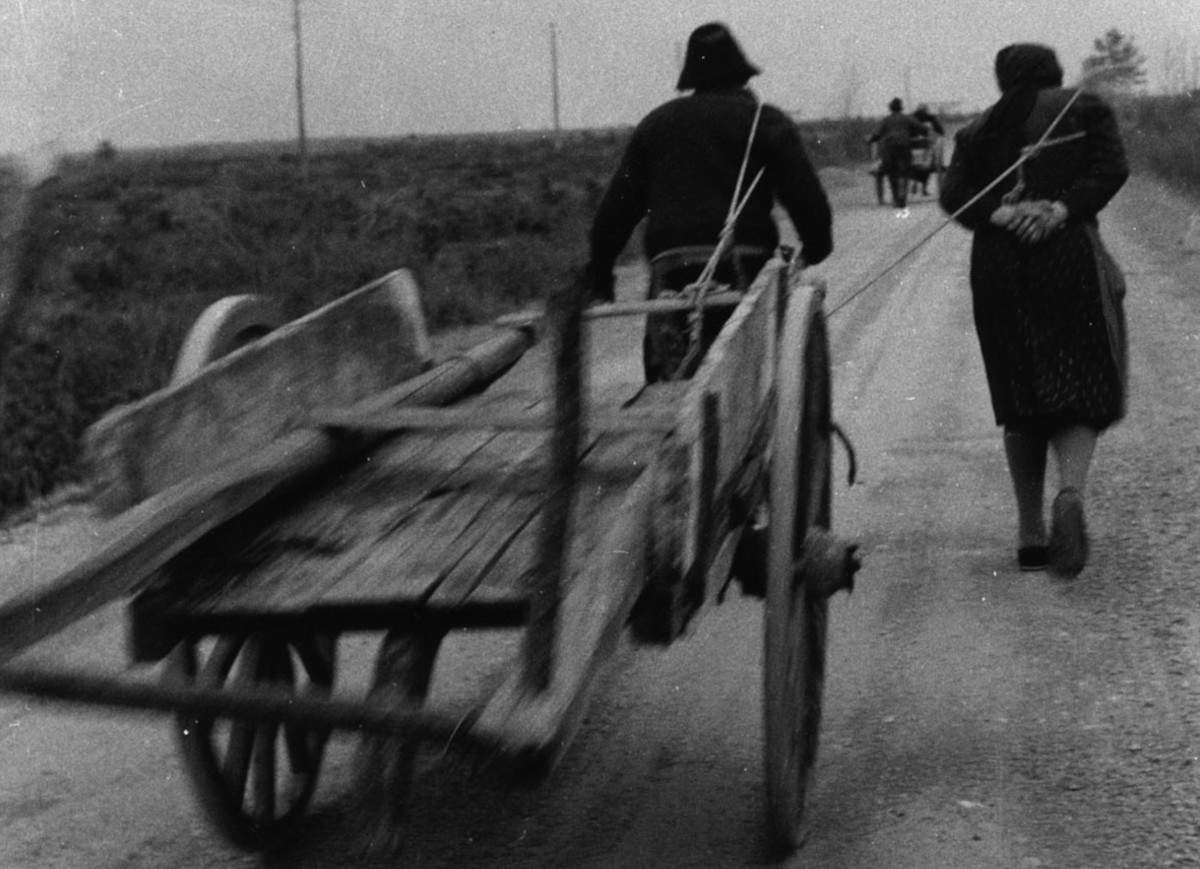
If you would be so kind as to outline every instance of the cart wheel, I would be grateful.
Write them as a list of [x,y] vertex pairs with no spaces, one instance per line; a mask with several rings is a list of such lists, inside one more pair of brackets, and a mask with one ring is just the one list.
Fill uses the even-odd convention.
[[[359,753],[358,764],[365,851],[373,855],[390,855],[398,851],[402,843],[403,823],[407,813],[417,757],[422,744],[420,738],[405,736],[364,737]],[[423,704],[429,689],[434,666],[443,635],[438,631],[411,633],[392,631],[385,636],[378,655],[371,697],[411,707]]]
[[195,375],[206,365],[278,328],[284,321],[276,303],[268,297],[256,294],[246,294],[222,298],[205,309],[192,327],[184,341],[174,367],[171,383],[177,384]]
[[[277,722],[221,719],[179,713],[176,733],[183,763],[205,814],[233,844],[259,851],[279,842],[301,817],[315,789],[328,731]],[[219,637],[201,669],[197,667],[197,647],[192,641],[182,641],[172,653],[167,678],[194,682],[202,687],[284,685],[296,693],[327,697],[333,684],[334,644],[330,637],[314,637],[298,641],[252,635]]]
[[791,294],[779,343],[779,362],[776,374],[776,411],[771,448],[768,539],[764,642],[764,733],[768,832],[772,846],[787,851],[800,844],[803,815],[817,753],[824,674],[828,593],[814,587],[796,570],[810,528],[829,529],[831,518],[831,425],[829,357],[820,291],[801,285]]

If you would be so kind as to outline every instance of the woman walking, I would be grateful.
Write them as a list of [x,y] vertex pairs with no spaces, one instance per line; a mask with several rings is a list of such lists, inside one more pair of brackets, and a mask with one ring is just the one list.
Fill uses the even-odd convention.
[[[1049,567],[1062,576],[1076,576],[1086,564],[1088,548],[1084,511],[1086,481],[1098,435],[1123,417],[1125,405],[1126,351],[1123,308],[1124,280],[1098,235],[1097,215],[1127,180],[1128,169],[1114,114],[1099,96],[1062,87],[1063,72],[1051,48],[1025,43],[1006,46],[996,56],[995,73],[1002,97],[980,117],[961,131],[939,199],[942,207],[973,234],[970,275],[975,321],[997,424],[1003,427],[1005,449],[1018,507],[1018,565],[1026,571]],[[1059,488],[1052,505],[1049,535],[1044,519],[1044,488],[1048,451],[1056,458]],[[1024,156],[1026,161],[992,188],[988,186]]]

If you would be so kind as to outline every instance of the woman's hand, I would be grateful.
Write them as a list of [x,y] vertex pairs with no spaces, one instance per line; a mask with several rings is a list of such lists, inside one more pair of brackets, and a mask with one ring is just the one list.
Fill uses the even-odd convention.
[[1010,228],[1010,224],[1014,217],[1015,211],[1015,206],[1006,204],[1000,206],[993,211],[990,217],[990,222],[994,225],[1006,229]]
[[1007,229],[1015,234],[1021,242],[1031,244],[1038,243],[1060,229],[1066,222],[1068,215],[1067,208],[1062,202],[1045,200],[1019,202],[1013,205],[1002,205],[994,211],[990,219],[994,225]]

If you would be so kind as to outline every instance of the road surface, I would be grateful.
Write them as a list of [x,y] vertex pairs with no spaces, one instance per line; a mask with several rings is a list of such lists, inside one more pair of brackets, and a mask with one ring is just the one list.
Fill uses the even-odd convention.
[[[902,869],[997,867],[1156,867],[1200,865],[1200,522],[1200,254],[1188,254],[1178,243],[1194,205],[1146,178],[1134,178],[1104,215],[1102,233],[1128,276],[1131,368],[1130,417],[1102,438],[1088,495],[1093,561],[1072,583],[1015,570],[1015,524],[1000,440],[991,417],[966,288],[968,235],[952,225],[886,270],[943,221],[935,203],[918,198],[905,217],[875,203],[866,173],[825,176],[836,206],[836,253],[814,272],[828,279],[835,414],[859,452],[860,482],[834,492],[837,530],[861,541],[865,563],[853,595],[833,602],[824,729],[808,841],[784,866]],[[667,649],[621,648],[601,681],[580,737],[551,777],[534,787],[514,787],[436,745],[423,763],[406,851],[395,864],[416,867],[716,867],[772,864],[763,852],[760,700],[761,604],[737,598],[705,612],[688,636]],[[0,867],[250,867],[264,864],[225,845],[200,819],[181,776],[165,718],[0,698]],[[351,740],[336,740],[306,828],[269,866],[342,867],[365,865],[350,834],[355,812]],[[95,529],[77,507],[5,534],[0,562],[9,589],[29,573],[22,565],[68,559]],[[433,689],[453,702],[487,686],[511,638],[463,635],[448,643]],[[120,609],[99,614],[41,653],[122,662]],[[636,366],[636,329],[611,365]]]

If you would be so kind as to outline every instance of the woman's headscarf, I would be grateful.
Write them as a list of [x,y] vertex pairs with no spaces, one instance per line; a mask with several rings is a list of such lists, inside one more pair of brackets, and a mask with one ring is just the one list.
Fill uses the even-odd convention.
[[1018,132],[1034,108],[1038,90],[1063,85],[1063,71],[1053,50],[1045,45],[1029,43],[1015,43],[1002,48],[996,55],[995,72],[997,83],[1002,93],[1000,100],[989,111],[979,130],[980,138],[1003,138]]

